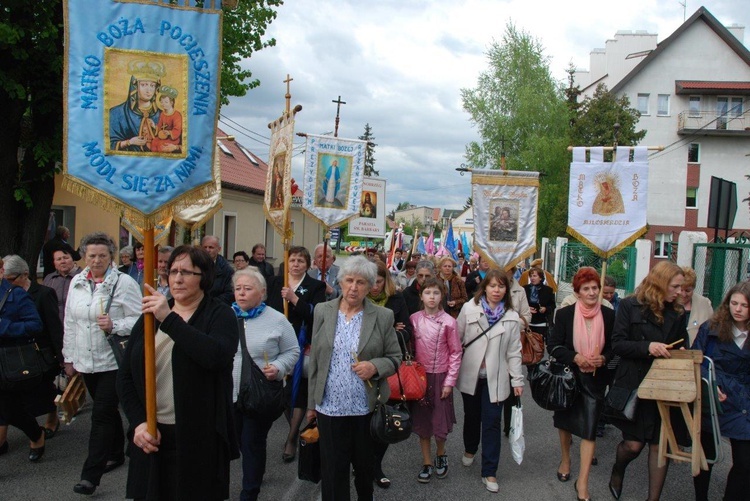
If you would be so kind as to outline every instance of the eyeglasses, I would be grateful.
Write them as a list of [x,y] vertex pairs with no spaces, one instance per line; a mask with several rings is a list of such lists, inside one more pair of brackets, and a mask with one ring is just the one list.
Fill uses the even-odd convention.
[[169,271],[169,276],[174,277],[175,277],[179,274],[184,277],[195,276],[201,276],[202,274],[203,273],[177,269],[172,269],[170,270]]

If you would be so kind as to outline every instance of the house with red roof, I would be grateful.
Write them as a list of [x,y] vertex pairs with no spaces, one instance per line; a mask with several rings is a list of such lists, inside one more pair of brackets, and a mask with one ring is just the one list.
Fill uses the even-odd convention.
[[657,260],[676,257],[678,240],[683,232],[705,233],[704,240],[713,241],[715,232],[708,227],[709,198],[712,176],[736,183],[738,205],[733,230],[734,235],[750,233],[750,213],[741,201],[750,195],[750,182],[746,177],[750,172],[750,52],[743,43],[744,27],[735,25],[726,27],[702,6],[671,35],[657,44],[657,35],[641,31],[620,31],[601,49],[594,49],[590,55],[590,69],[575,73],[575,83],[581,87],[584,97],[593,95],[598,84],[603,83],[617,95],[625,95],[642,114],[636,129],[648,131],[640,144],[644,146],[662,146],[663,150],[649,152],[648,232],[644,237],[653,243],[652,266]]

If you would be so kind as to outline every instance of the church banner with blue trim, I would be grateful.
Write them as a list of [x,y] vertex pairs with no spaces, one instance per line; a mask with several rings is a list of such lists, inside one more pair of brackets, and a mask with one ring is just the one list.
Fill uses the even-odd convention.
[[214,189],[213,167],[216,139],[216,122],[219,108],[222,11],[218,9],[124,0],[66,0],[65,5],[64,138],[64,187],[88,201],[121,214],[134,224],[147,229],[194,202],[210,195]]
[[307,138],[303,190],[303,210],[312,217],[329,227],[345,222],[360,214],[362,195],[366,141],[307,134]]

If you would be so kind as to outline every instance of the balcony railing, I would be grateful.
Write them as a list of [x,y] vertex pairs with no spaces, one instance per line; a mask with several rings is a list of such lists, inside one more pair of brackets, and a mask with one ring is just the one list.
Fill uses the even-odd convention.
[[739,113],[734,111],[723,114],[711,112],[682,111],[678,117],[678,134],[694,133],[698,132],[710,135],[737,135],[738,133],[742,135],[750,135],[750,110]]

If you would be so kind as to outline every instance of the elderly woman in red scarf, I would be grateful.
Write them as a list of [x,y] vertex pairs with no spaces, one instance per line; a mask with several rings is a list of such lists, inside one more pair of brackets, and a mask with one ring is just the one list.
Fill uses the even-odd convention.
[[573,435],[580,437],[580,470],[575,486],[578,500],[589,500],[588,482],[590,469],[595,450],[596,426],[603,407],[605,388],[609,381],[606,365],[611,357],[611,338],[615,317],[614,311],[608,308],[602,308],[599,300],[600,288],[600,277],[592,268],[583,268],[577,272],[573,279],[573,287],[579,299],[576,303],[558,311],[555,326],[548,348],[549,353],[574,371],[580,392],[571,408],[554,412],[554,426],[558,428],[561,447],[561,461],[557,471],[557,479],[562,482],[569,481],[571,474],[570,449]]

